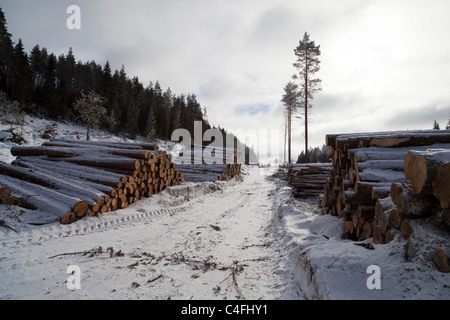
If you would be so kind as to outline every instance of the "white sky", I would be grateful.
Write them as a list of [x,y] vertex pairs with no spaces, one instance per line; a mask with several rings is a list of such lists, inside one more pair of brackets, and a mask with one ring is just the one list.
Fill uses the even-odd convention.
[[[314,108],[309,124],[310,146],[323,146],[326,133],[414,129],[431,129],[435,118],[443,129],[450,117],[450,18],[450,0],[371,1],[367,0],[157,0],[128,0],[64,1],[0,0],[14,43],[21,37],[28,52],[36,43],[57,54],[66,53],[71,46],[76,57],[80,61],[94,60],[102,65],[108,60],[113,69],[120,69],[122,63],[129,77],[137,76],[144,85],[159,80],[164,90],[168,87],[176,94],[193,93],[207,110],[210,123],[230,129],[277,130],[283,135],[283,107],[280,101],[284,87],[295,71],[292,65],[295,61],[294,49],[306,30],[321,49],[321,69],[317,75],[322,81],[323,90],[315,95]],[[81,8],[81,30],[67,30],[67,6],[75,4]],[[294,123],[294,157],[304,148],[302,119]]]

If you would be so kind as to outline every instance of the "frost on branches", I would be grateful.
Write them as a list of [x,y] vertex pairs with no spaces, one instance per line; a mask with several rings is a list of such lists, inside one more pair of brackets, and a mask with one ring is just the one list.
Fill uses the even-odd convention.
[[80,97],[74,102],[74,107],[75,111],[79,113],[79,117],[88,125],[87,129],[87,133],[86,140],[89,140],[89,136],[90,128],[98,129],[102,123],[107,120],[107,110],[103,106],[106,100],[101,96],[92,91],[87,94],[82,92]]

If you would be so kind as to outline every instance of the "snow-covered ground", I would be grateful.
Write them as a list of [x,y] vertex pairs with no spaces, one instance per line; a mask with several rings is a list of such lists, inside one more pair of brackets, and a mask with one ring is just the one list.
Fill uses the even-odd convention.
[[[226,300],[246,299],[281,300],[316,299],[450,299],[450,273],[440,273],[430,258],[430,254],[438,247],[448,250],[450,236],[434,226],[433,222],[413,221],[412,243],[416,252],[410,259],[406,259],[404,246],[406,242],[399,234],[390,244],[373,245],[373,251],[343,238],[343,219],[321,214],[316,202],[293,199],[286,183],[273,177],[274,168],[245,167],[243,176],[227,182],[191,183],[169,188],[161,193],[139,201],[125,209],[107,213],[99,217],[87,217],[71,225],[50,224],[41,226],[26,225],[20,222],[21,208],[0,206],[0,218],[4,224],[0,229],[0,299],[37,299],[54,300],[77,299],[140,299]],[[40,145],[44,140],[41,134],[46,125],[53,125],[37,118],[24,127],[24,137],[28,144]],[[56,123],[52,126],[58,134],[84,137],[84,128]],[[0,160],[12,161],[13,157],[7,154],[11,145],[7,142],[0,146]],[[120,139],[98,132],[93,139]],[[171,144],[162,144],[170,152]],[[373,244],[371,238],[363,243]],[[375,284],[381,287],[369,289]]]

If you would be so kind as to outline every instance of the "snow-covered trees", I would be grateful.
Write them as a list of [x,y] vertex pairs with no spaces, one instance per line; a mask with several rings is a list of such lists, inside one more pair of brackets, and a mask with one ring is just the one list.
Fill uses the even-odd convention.
[[76,100],[73,106],[75,111],[77,111],[82,120],[88,124],[87,131],[86,140],[89,140],[89,136],[90,128],[92,127],[96,129],[99,128],[102,123],[107,120],[107,110],[103,106],[105,102],[104,98],[92,91],[87,94],[82,92],[80,98]]
[[312,106],[310,100],[313,100],[313,94],[321,90],[321,80],[313,77],[320,69],[320,62],[318,58],[321,55],[320,46],[316,46],[314,41],[310,41],[309,36],[305,31],[303,39],[299,41],[299,45],[295,48],[294,52],[298,60],[293,64],[298,73],[293,75],[293,79],[298,80],[300,88],[301,101],[300,106],[304,111],[305,131],[305,151],[306,157],[308,160],[308,113]]

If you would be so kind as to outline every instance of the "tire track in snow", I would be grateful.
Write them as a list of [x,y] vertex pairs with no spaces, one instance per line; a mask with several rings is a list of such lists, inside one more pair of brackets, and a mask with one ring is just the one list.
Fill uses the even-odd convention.
[[100,232],[116,228],[128,227],[132,223],[142,223],[149,222],[154,219],[168,214],[171,215],[186,211],[185,205],[181,206],[155,210],[148,210],[144,208],[137,209],[135,214],[121,215],[121,211],[110,212],[98,217],[87,217],[70,225],[60,225],[56,224],[38,227],[34,230],[30,230],[17,233],[13,231],[9,232],[9,238],[5,237],[0,244],[0,248],[6,248],[27,245],[39,244],[47,240],[51,240],[79,235],[84,235],[95,232]]

